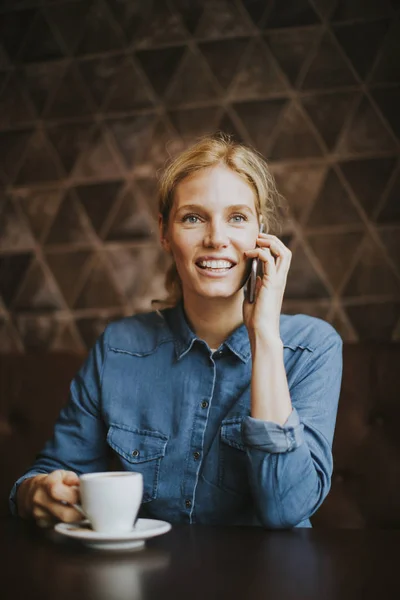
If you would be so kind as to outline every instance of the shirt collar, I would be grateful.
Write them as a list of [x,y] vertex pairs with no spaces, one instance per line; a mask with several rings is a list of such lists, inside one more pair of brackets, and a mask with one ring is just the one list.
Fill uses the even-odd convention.
[[[182,301],[172,308],[164,309],[162,312],[167,323],[173,334],[174,338],[175,352],[178,361],[191,350],[195,341],[204,342],[197,337],[190,327],[186,318]],[[243,323],[229,336],[222,346],[227,348],[243,362],[246,363],[249,359],[251,353],[249,339],[246,327]]]

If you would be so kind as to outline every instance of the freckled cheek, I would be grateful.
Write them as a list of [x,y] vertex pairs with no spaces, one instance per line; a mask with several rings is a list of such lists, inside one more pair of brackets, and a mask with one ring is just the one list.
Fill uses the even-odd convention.
[[171,248],[173,256],[176,263],[183,266],[193,262],[194,258],[196,254],[199,243],[194,232],[188,232],[188,233],[175,236],[172,245],[171,243]]

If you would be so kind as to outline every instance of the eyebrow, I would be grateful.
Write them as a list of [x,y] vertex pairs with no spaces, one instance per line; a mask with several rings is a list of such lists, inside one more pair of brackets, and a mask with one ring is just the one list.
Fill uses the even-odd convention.
[[[231,211],[237,211],[248,212],[252,214],[255,214],[253,210],[247,205],[239,204],[235,204],[237,205],[231,205],[225,208],[226,212]],[[190,204],[180,207],[177,211],[177,213],[187,210],[204,211],[205,209],[203,205],[199,204]]]

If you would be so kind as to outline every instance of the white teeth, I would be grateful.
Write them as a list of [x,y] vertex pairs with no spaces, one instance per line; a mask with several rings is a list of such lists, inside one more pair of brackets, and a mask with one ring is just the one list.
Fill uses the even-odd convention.
[[233,265],[230,262],[222,260],[214,260],[210,261],[202,261],[199,263],[201,267],[207,268],[218,269],[229,268]]

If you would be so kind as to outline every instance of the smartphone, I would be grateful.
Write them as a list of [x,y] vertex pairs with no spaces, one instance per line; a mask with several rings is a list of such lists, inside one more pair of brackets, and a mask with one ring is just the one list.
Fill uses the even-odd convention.
[[[255,258],[252,261],[250,274],[247,286],[248,294],[248,299],[249,303],[254,303],[255,299],[255,295],[256,283],[257,276],[259,264],[259,259]],[[263,223],[260,223],[259,233],[262,233],[264,229]]]

